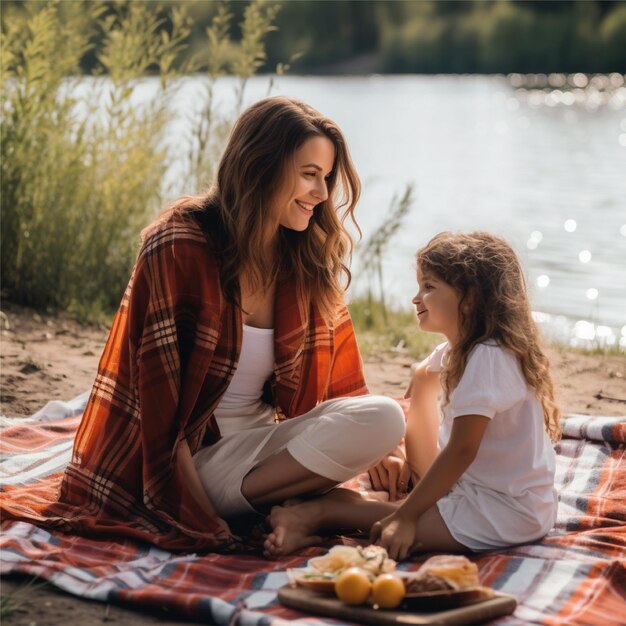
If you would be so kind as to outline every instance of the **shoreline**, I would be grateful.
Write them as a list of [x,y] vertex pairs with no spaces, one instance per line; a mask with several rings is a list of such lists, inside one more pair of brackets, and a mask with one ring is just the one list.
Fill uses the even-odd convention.
[[[44,314],[9,303],[4,303],[0,320],[2,337],[0,355],[0,414],[7,416],[28,416],[51,400],[68,400],[91,388],[108,332],[107,326],[81,324],[66,315]],[[587,353],[560,346],[548,346],[546,350],[550,359],[558,400],[564,413],[577,413],[614,416],[626,415],[626,355]],[[365,377],[371,392],[396,397],[402,396],[407,386],[410,366],[415,360],[403,351],[394,351],[390,349],[364,355]]]

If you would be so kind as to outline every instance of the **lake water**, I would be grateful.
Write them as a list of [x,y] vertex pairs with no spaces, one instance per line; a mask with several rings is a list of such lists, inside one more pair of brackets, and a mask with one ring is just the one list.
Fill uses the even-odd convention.
[[[467,76],[279,77],[270,92],[301,98],[335,120],[344,131],[364,187],[357,215],[365,240],[385,220],[392,196],[401,194],[409,182],[415,186],[415,200],[409,215],[386,253],[383,270],[388,303],[408,308],[415,289],[414,252],[441,230],[488,230],[508,238],[520,255],[527,270],[533,306],[547,334],[575,345],[626,345],[626,92],[621,75],[615,75],[610,91],[588,85],[586,89],[527,91],[503,76]],[[181,87],[174,106],[188,109],[204,79],[192,77]],[[254,77],[247,86],[244,105],[267,95],[268,78]],[[217,86],[218,100],[226,111],[234,105],[234,80],[225,78]],[[358,250],[353,263],[355,293],[367,286],[359,267]],[[176,136],[185,136],[180,127]]]

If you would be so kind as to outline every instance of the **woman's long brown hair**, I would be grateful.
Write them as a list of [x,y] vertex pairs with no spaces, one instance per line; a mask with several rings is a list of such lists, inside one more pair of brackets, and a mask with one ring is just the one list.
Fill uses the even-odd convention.
[[460,295],[459,312],[461,341],[450,350],[441,378],[446,400],[460,381],[471,351],[477,344],[491,339],[514,354],[520,364],[524,378],[542,404],[546,430],[554,442],[560,437],[560,411],[555,400],[554,388],[549,369],[549,361],[542,349],[538,330],[532,317],[524,273],[517,255],[504,239],[485,232],[461,233],[444,232],[437,235],[417,253],[417,265],[422,273],[428,272],[456,289]]
[[[214,184],[206,196],[182,198],[166,211],[159,220],[167,219],[171,212],[194,215],[204,226],[213,243],[221,270],[222,285],[226,296],[239,304],[238,281],[243,271],[254,290],[267,287],[278,274],[292,280],[307,304],[314,300],[325,320],[332,319],[343,299],[343,294],[352,279],[348,266],[354,242],[344,224],[348,216],[360,233],[353,213],[360,194],[360,184],[343,134],[334,122],[303,102],[285,97],[270,97],[253,104],[236,121],[221,159]],[[273,197],[293,168],[295,151],[308,139],[315,136],[328,137],[335,149],[335,163],[327,179],[328,199],[317,206],[306,231],[297,232],[278,226],[278,217],[271,207]],[[278,232],[275,259],[271,267],[264,254],[265,233],[277,228]]]

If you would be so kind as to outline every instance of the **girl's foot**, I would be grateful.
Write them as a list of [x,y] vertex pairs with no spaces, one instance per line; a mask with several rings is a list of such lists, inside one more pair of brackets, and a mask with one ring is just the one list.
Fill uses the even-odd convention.
[[268,535],[264,543],[264,556],[271,558],[288,555],[300,549],[321,543],[324,539],[316,534],[320,527],[321,517],[320,503],[316,499],[299,503],[292,503],[288,506],[274,506],[271,511],[269,519],[272,530]]

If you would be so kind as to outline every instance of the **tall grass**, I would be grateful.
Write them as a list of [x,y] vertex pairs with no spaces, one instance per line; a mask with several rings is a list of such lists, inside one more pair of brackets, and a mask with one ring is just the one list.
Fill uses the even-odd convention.
[[440,343],[446,339],[441,335],[423,332],[419,328],[414,310],[407,309],[383,307],[382,301],[372,297],[355,297],[348,305],[353,322],[360,349],[364,355],[379,355],[384,353],[395,352],[406,354],[415,359],[423,359]]
[[366,355],[378,354],[393,351],[407,354],[416,359],[421,359],[428,355],[437,344],[444,340],[442,336],[419,331],[415,314],[410,308],[400,308],[389,305],[385,296],[386,286],[383,268],[383,260],[397,232],[401,229],[413,203],[414,197],[413,185],[408,184],[400,196],[394,194],[384,220],[357,249],[360,275],[366,279],[366,286],[351,299],[349,307],[361,350]]
[[0,597],[0,623],[8,623],[21,608],[30,601],[32,594],[48,586],[48,582],[35,576],[26,579],[17,586],[7,593],[4,589]]
[[[163,183],[174,153],[167,141],[167,128],[175,120],[170,102],[183,74],[207,68],[214,80],[224,71],[237,71],[244,82],[259,67],[264,39],[273,28],[278,4],[254,0],[247,5],[241,29],[243,39],[236,41],[230,38],[228,2],[220,5],[207,32],[206,52],[182,64],[181,57],[187,45],[191,24],[183,3],[173,5],[165,15],[152,3],[47,2],[25,4],[25,11],[3,20],[1,37],[3,106],[0,112],[1,172],[1,275],[3,295],[19,303],[41,308],[67,309],[87,318],[116,308],[138,249],[138,233],[165,201]],[[189,153],[181,192],[194,193],[210,179],[212,166],[235,115],[224,116],[215,113],[211,96],[207,93],[194,132],[195,150]],[[81,61],[93,51],[93,38],[99,39],[97,77],[79,78]],[[137,97],[147,73],[159,75],[158,87],[149,99]]]
[[361,267],[368,279],[367,292],[367,299],[370,305],[367,310],[373,313],[374,290],[377,290],[378,309],[381,313],[383,322],[387,323],[388,319],[383,270],[383,258],[393,238],[401,227],[404,219],[409,212],[413,201],[413,186],[409,184],[400,198],[393,196],[387,218],[370,236],[359,248],[359,258],[361,262]]
[[[266,63],[265,42],[268,34],[276,29],[275,22],[280,7],[278,3],[259,0],[249,3],[244,10],[240,25],[241,39],[236,45],[231,38],[233,15],[229,2],[220,2],[211,22],[207,28],[204,51],[194,57],[191,62],[206,68],[207,82],[200,95],[201,105],[191,117],[190,125],[193,130],[189,143],[190,147],[187,156],[185,181],[189,188],[199,190],[207,188],[213,178],[215,168],[235,118],[241,113],[246,86],[249,79]],[[216,82],[227,73],[238,77],[235,92],[236,106],[227,114],[219,114],[216,109],[215,94]],[[276,71],[281,74],[285,65],[280,63]],[[271,79],[268,83],[268,95],[272,85]]]

